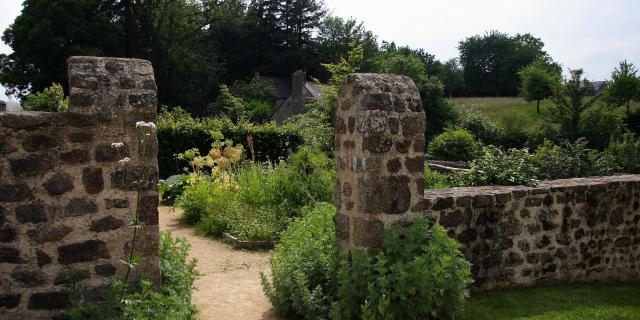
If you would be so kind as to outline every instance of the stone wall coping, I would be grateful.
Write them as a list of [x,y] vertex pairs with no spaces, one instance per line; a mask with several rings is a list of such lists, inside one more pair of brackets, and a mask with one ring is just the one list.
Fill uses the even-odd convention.
[[94,114],[83,114],[69,111],[61,112],[23,111],[25,112],[4,112],[0,113],[0,126],[15,129],[33,129],[41,126],[52,125],[60,126],[61,125],[67,125],[77,127],[93,126],[97,124],[111,121],[111,119],[106,115],[98,113]]
[[490,186],[468,187],[460,187],[445,189],[425,189],[424,196],[425,199],[431,199],[454,196],[455,197],[487,195],[492,195],[510,193],[516,191],[523,191],[532,194],[538,194],[545,193],[549,191],[559,191],[567,188],[586,187],[600,185],[605,185],[613,183],[630,182],[636,182],[640,183],[640,174],[624,174],[618,175],[578,178],[564,179],[545,181],[541,181],[538,185],[533,187],[521,186]]

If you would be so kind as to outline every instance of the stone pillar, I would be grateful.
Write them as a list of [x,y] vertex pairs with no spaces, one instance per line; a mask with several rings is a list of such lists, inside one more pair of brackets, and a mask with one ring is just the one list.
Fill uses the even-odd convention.
[[426,120],[418,89],[410,78],[402,76],[379,74],[354,74],[347,77],[341,85],[335,120],[336,169],[336,236],[341,246],[348,251],[355,247],[376,248],[382,244],[384,229],[403,218],[423,197],[424,189],[423,170]]

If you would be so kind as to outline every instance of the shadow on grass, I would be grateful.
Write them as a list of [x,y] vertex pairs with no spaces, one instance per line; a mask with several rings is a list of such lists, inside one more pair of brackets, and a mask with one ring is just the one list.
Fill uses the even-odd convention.
[[542,320],[551,319],[565,319],[569,320],[578,319],[640,319],[640,281],[631,283],[577,283],[553,285],[529,288],[519,288],[473,293],[466,306],[465,320],[498,319],[538,319]]

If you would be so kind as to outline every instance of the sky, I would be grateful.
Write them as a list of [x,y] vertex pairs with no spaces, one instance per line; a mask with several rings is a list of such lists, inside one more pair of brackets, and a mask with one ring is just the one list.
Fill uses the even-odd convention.
[[[529,33],[543,40],[547,52],[566,69],[584,68],[587,78],[594,80],[610,79],[611,70],[623,59],[640,65],[640,1],[636,0],[481,0],[324,0],[331,13],[346,18],[352,17],[364,23],[365,27],[378,36],[378,40],[394,41],[398,44],[424,49],[443,61],[458,56],[457,46],[460,40],[492,30],[513,34],[520,33]],[[20,13],[22,0],[0,0],[0,30],[6,29]],[[0,42],[0,53],[9,53],[12,49]],[[0,99],[4,99],[4,89],[0,89]]]

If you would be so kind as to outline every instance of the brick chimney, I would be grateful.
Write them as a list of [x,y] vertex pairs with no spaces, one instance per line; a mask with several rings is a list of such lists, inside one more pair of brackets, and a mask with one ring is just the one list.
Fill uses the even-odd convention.
[[291,96],[294,101],[303,101],[305,96],[304,92],[306,80],[306,72],[302,70],[296,70],[292,75],[292,91]]

